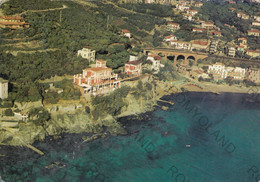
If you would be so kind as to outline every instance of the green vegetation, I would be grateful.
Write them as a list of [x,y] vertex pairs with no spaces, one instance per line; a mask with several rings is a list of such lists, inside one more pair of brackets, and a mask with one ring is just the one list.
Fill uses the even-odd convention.
[[124,102],[123,98],[125,98],[128,94],[131,88],[126,86],[125,86],[116,90],[110,94],[106,96],[97,96],[92,98],[92,103],[94,107],[94,110],[91,112],[94,119],[96,120],[106,114],[110,114],[113,116],[120,114],[122,108],[128,105]]
[[18,0],[9,0],[2,6],[4,14],[9,15],[15,14],[23,12],[27,10],[41,10],[51,8],[57,8],[62,7],[61,2],[55,1],[51,3],[50,2],[49,0],[22,0],[24,1]]
[[14,114],[12,110],[10,109],[6,109],[5,112],[5,116],[14,116]]
[[171,6],[158,4],[147,4],[141,3],[143,4],[137,3],[130,3],[126,4],[122,4],[121,7],[123,7],[132,11],[144,14],[147,14],[155,16],[164,17],[169,17],[174,16],[174,14]]
[[29,111],[30,120],[33,121],[37,124],[42,125],[43,123],[44,122],[49,120],[50,119],[50,115],[49,112],[42,107],[38,107],[40,108],[34,108]]
[[[111,20],[114,24],[118,24],[119,27],[123,29],[127,29],[131,31],[131,33],[132,33],[137,36],[143,38],[149,35],[148,32],[149,32],[154,29],[156,24],[158,25],[162,25],[166,23],[166,20],[165,20],[157,15],[155,16],[149,14],[154,14],[155,10],[157,8],[156,12],[157,11],[162,11],[164,6],[157,5],[153,5],[154,9],[154,10],[148,10],[148,6],[143,8],[147,10],[147,13],[143,14],[137,14],[125,11],[121,9],[116,8],[111,4],[107,4],[100,2],[95,2],[98,6],[98,8],[92,8],[98,11],[104,13],[104,16],[108,17],[109,15],[109,20]],[[128,9],[138,9],[139,4],[126,4],[121,6]],[[159,10],[158,6],[163,8]],[[165,8],[170,9],[165,6],[164,7]]]
[[158,77],[158,78],[161,82],[162,80],[165,81],[167,80],[168,81],[176,80],[178,77],[179,79],[179,77],[175,68],[174,67],[172,62],[171,61],[167,61],[165,64],[165,67],[161,68],[159,73],[154,76]]

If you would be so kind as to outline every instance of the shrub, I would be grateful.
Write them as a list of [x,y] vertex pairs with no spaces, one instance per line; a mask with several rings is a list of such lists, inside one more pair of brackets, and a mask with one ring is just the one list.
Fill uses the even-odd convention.
[[5,115],[8,116],[14,116],[14,113],[13,112],[10,108],[5,110]]

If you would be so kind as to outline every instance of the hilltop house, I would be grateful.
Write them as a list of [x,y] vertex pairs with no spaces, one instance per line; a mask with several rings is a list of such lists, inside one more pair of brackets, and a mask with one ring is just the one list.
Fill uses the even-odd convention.
[[256,68],[248,68],[246,71],[246,79],[253,82],[254,83],[259,84],[260,82],[260,70]]
[[190,8],[188,7],[190,6],[188,6],[184,4],[178,4],[176,5],[176,9],[177,9],[181,11],[184,11]]
[[85,47],[81,50],[78,50],[78,51],[77,55],[82,57],[83,58],[88,60],[89,61],[94,61],[95,59],[95,53],[96,51],[95,50],[91,51],[92,50],[87,47]]
[[161,57],[157,55],[148,55],[147,60],[150,60],[152,63],[152,67],[151,65],[152,70],[156,71],[153,73],[158,73],[161,67],[164,67],[164,65],[160,63],[161,59]]
[[181,49],[190,50],[191,45],[190,42],[180,41],[170,41],[170,46],[171,46],[176,49]]
[[258,30],[248,30],[248,36],[252,36],[250,35],[255,36],[259,36],[260,31]]
[[125,29],[122,30],[122,34],[125,38],[126,37],[130,39],[131,37],[131,32],[129,30]]
[[192,15],[190,14],[184,13],[183,16],[183,18],[187,20],[192,21]]
[[247,20],[248,18],[249,20],[249,15],[246,14],[242,12],[237,12],[237,17],[243,19]]
[[29,23],[25,22],[23,17],[19,16],[1,16],[0,19],[0,27],[3,28],[18,29],[25,28],[29,28]]
[[172,31],[180,29],[180,24],[171,22],[168,22],[167,25],[167,29],[168,31]]
[[192,32],[193,30],[193,32],[197,32],[201,33],[207,30],[199,28],[193,28]]
[[209,65],[208,72],[210,74],[212,74],[215,80],[222,80],[228,77],[230,77],[234,79],[235,80],[243,80],[245,77],[246,70],[244,68],[238,67],[225,67],[225,65],[221,63],[218,62],[213,65]]
[[196,10],[188,9],[187,12],[187,14],[189,14],[193,16],[197,14],[199,12]]
[[170,36],[165,36],[164,41],[167,42],[173,41],[177,40],[177,37],[173,35],[168,35]]
[[0,78],[0,99],[4,99],[8,98],[8,81],[3,79],[4,78]]
[[202,7],[203,5],[203,3],[201,2],[195,2],[194,6],[197,7]]
[[243,37],[239,37],[238,40],[240,46],[244,46],[247,45],[247,39]]
[[142,65],[141,61],[130,61],[126,63],[125,64],[125,72],[127,75],[131,75],[136,76],[141,75],[142,71]]
[[82,74],[80,74],[74,75],[74,83],[84,88],[84,93],[91,93],[95,95],[97,93],[103,93],[107,91],[108,90],[114,89],[120,87],[120,80],[118,80],[118,75],[112,73],[112,69],[106,67],[106,61],[102,60],[96,60],[96,67],[84,69]]

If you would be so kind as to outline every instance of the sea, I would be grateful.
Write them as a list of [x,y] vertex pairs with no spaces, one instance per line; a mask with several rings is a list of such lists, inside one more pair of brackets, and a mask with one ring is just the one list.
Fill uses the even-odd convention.
[[[17,147],[0,146],[0,153],[7,155],[0,158],[0,181],[13,182],[35,181],[40,182],[76,182],[258,182],[260,178],[260,103],[259,94],[246,94],[224,93],[219,94],[209,93],[187,92],[162,97],[163,100],[172,101],[174,105],[163,102],[158,102],[158,107],[153,111],[137,115],[120,118],[118,120],[127,131],[126,135],[113,136],[109,135],[105,138],[100,138],[91,142],[83,142],[82,137],[87,134],[64,134],[58,139],[49,136],[44,142],[34,142],[34,146],[43,151],[45,155],[41,156],[29,149]],[[168,110],[162,110],[160,106],[167,106]]]

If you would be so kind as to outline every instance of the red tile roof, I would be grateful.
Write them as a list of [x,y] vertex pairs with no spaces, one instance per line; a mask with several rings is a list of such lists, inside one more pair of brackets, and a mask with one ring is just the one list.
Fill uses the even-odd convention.
[[253,32],[251,33],[255,32],[253,33],[259,33],[259,30],[248,30],[248,32]]
[[126,29],[122,29],[122,32],[125,33],[130,33],[130,31]]
[[125,64],[137,65],[142,63],[139,61],[130,61]]
[[193,28],[193,30],[198,31],[205,31],[205,29],[195,28]]
[[84,70],[86,71],[90,71],[97,72],[101,72],[111,70],[109,71],[113,70],[110,68],[106,68],[97,67],[93,68],[88,68]]
[[205,41],[196,40],[192,43],[195,44],[200,45],[204,45],[204,46],[209,44],[207,43],[209,42]]
[[247,52],[258,53],[260,53],[260,50],[247,50]]
[[179,26],[179,24],[178,23],[168,22],[168,25],[174,25]]

